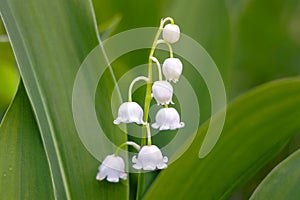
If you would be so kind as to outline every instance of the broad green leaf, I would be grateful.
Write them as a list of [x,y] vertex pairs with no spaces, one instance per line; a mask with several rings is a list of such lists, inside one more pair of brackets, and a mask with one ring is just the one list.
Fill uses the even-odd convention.
[[[54,0],[50,1],[42,0],[30,0],[25,3],[19,0],[0,0],[0,11],[13,48],[21,75],[40,131],[50,168],[54,188],[56,192],[56,199],[94,199],[98,198],[127,199],[128,181],[117,184],[112,184],[105,181],[100,182],[95,179],[100,162],[91,156],[80,140],[76,131],[72,113],[72,91],[76,74],[82,62],[91,50],[99,44],[97,37],[97,29],[92,8],[90,1],[74,0]],[[118,144],[127,139],[124,134],[119,134],[117,127],[112,127],[112,124],[103,125],[107,135],[109,135],[112,141]],[[113,78],[109,72],[105,79],[110,80],[101,84],[111,86],[101,87],[103,91],[99,90],[99,95],[111,92],[113,85],[109,84]],[[105,106],[99,113],[104,117],[109,110]],[[101,68],[106,66],[97,66]]]
[[[234,101],[228,106],[226,122],[221,136],[217,144],[207,157],[203,159],[199,159],[198,155],[201,144],[208,127],[209,122],[205,123],[199,130],[195,139],[190,147],[183,156],[169,166],[167,170],[162,171],[146,195],[145,199],[227,199],[232,193],[235,190],[241,186],[248,180],[271,159],[276,155],[291,136],[297,133],[300,129],[300,125],[298,121],[300,115],[300,111],[298,108],[300,100],[300,79],[294,78],[269,83],[252,90]],[[218,120],[219,114],[213,116],[212,120]],[[168,187],[160,187],[165,184]]]
[[0,199],[54,199],[54,192],[51,179],[50,171],[46,155],[39,132],[28,98],[22,84],[21,83],[17,94],[6,115],[0,127]]
[[265,178],[257,188],[253,194],[250,199],[255,200],[262,200],[267,199],[278,200],[285,199],[292,200],[296,200],[300,198],[300,192],[299,188],[300,182],[300,149],[291,155],[272,170],[269,175]]

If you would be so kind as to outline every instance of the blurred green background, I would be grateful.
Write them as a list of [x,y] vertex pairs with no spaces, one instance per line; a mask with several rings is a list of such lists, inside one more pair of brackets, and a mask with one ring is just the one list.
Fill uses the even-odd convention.
[[[289,76],[294,76],[300,74],[300,0],[276,0],[271,2],[264,0],[230,0],[226,1],[208,0],[157,0],[153,1],[146,0],[142,1],[134,0],[123,1],[93,0],[100,32],[103,39],[111,35],[128,29],[147,26],[158,26],[159,19],[166,16],[173,16],[183,32],[196,40],[208,51],[215,61],[221,72],[226,85],[227,94],[230,100],[252,87],[271,80]],[[2,22],[0,24],[0,115],[3,115],[13,96],[18,82],[18,74],[12,51],[8,42]],[[145,62],[141,59],[127,59],[126,64],[130,66]]]
[[[182,32],[197,40],[209,53],[216,63],[222,75],[226,88],[227,96],[229,101],[253,87],[269,81],[281,78],[300,75],[300,0],[276,0],[272,1],[262,0],[229,0],[225,1],[209,0],[140,0],[93,0],[100,34],[103,39],[122,31],[133,28],[150,26],[154,27],[159,25],[159,21],[162,17],[171,16],[181,28]],[[19,79],[16,63],[2,22],[0,22],[0,120],[1,120],[16,91]],[[232,199],[247,198],[258,182],[275,164],[293,150],[298,144],[299,138],[296,137],[286,149],[264,169],[248,184],[234,195]],[[146,63],[147,58],[147,52],[141,51],[124,56],[117,61],[128,68]],[[203,82],[193,82],[193,87],[203,89],[203,105],[209,105],[209,96]],[[204,111],[202,122],[209,118],[209,106]],[[117,79],[122,74],[117,72]],[[193,72],[189,71],[183,73],[190,74]],[[194,79],[199,81],[199,76]],[[119,64],[114,62],[113,66]]]

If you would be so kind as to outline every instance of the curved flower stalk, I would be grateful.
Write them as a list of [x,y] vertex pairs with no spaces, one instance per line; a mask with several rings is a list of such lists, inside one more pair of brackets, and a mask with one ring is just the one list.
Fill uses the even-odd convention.
[[134,156],[132,159],[133,164],[134,162],[133,168],[138,169],[150,170],[151,171],[157,169],[163,169],[167,168],[167,166],[168,158],[165,156],[163,156],[161,151],[157,146],[153,145],[150,146],[146,145],[148,146],[143,146],[141,150],[139,151],[138,156]]
[[132,81],[129,87],[128,94],[128,102],[124,102],[119,108],[118,112],[118,116],[116,120],[114,120],[114,124],[127,123],[131,123],[135,122],[137,124],[146,124],[143,120],[143,110],[140,105],[135,102],[132,102],[132,89],[134,84],[138,81],[142,80],[146,81],[150,80],[148,78],[143,76],[139,76]]
[[184,127],[185,124],[182,122],[180,122],[180,118],[178,112],[173,108],[163,108],[159,110],[156,115],[156,122],[152,124],[152,128],[162,130],[173,130]]

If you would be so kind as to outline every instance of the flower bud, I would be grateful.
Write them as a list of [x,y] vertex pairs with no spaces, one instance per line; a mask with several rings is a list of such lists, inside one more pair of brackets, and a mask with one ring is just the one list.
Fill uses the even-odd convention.
[[143,121],[143,111],[139,104],[138,104],[135,102],[126,102],[120,105],[118,112],[118,116],[116,120],[114,120],[114,124],[126,123],[130,123],[134,122],[138,124],[145,124]]
[[173,103],[172,101],[173,89],[172,85],[167,81],[157,81],[153,83],[152,90],[153,96],[157,102],[158,106],[160,104],[164,105],[166,104]]
[[124,180],[128,179],[127,178],[127,174],[125,172],[125,167],[124,160],[120,157],[113,154],[107,156],[99,167],[99,171],[96,177],[97,180],[104,180],[105,178],[110,182],[119,182],[119,180],[120,178]]
[[163,108],[159,110],[156,115],[156,122],[152,124],[152,128],[162,130],[173,130],[184,127],[184,123],[182,122],[180,122],[180,118],[178,112],[173,108]]
[[143,146],[141,150],[139,152],[137,158],[135,155],[132,159],[133,164],[134,162],[133,168],[138,169],[150,170],[161,169],[167,168],[167,166],[168,158],[165,156],[163,156],[161,151],[157,146],[153,145],[149,146]]
[[164,26],[163,31],[163,39],[170,43],[174,43],[178,41],[180,36],[180,30],[178,25],[174,24],[168,24]]
[[177,82],[182,72],[182,65],[181,61],[177,58],[167,58],[164,62],[162,68],[163,73],[165,77],[168,81],[173,81],[175,83]]

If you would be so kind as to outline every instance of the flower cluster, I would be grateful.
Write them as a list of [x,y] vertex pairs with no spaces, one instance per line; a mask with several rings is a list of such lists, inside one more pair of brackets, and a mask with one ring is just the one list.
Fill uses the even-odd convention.
[[[157,65],[159,76],[159,80],[155,81],[152,80],[152,69],[147,77],[143,76],[139,76],[132,81],[129,87],[128,94],[128,101],[121,104],[118,110],[118,115],[113,123],[117,125],[121,123],[135,123],[141,125],[145,128],[147,135],[147,144],[141,147],[136,143],[129,141],[119,146],[115,153],[107,156],[99,167],[99,171],[96,178],[98,180],[104,180],[105,178],[110,182],[118,182],[120,178],[126,180],[125,165],[123,159],[118,154],[119,150],[126,145],[131,145],[138,151],[138,155],[132,158],[133,168],[139,170],[143,169],[149,171],[168,168],[167,167],[168,158],[162,154],[161,150],[156,145],[152,145],[151,139],[150,125],[148,122],[148,115],[151,99],[154,98],[158,106],[161,105],[165,106],[157,112],[154,123],[152,123],[151,127],[155,129],[164,130],[173,130],[184,127],[184,123],[180,121],[180,117],[176,109],[168,106],[170,104],[174,104],[172,100],[173,94],[173,87],[170,82],[176,83],[179,79],[182,72],[183,67],[180,59],[173,57],[173,53],[171,45],[179,40],[180,36],[180,30],[172,18],[168,17],[161,20],[160,26],[152,46],[149,57],[148,67],[151,69],[153,62]],[[145,98],[145,102],[144,111],[138,103],[132,101],[132,89],[135,83],[142,80],[147,82],[147,86]],[[170,57],[164,60],[162,67],[159,62],[154,56],[154,53],[157,45],[162,43],[167,45],[170,53]],[[164,24],[170,20],[170,24]],[[161,79],[164,74],[165,80]],[[162,39],[159,38],[162,32]]]

